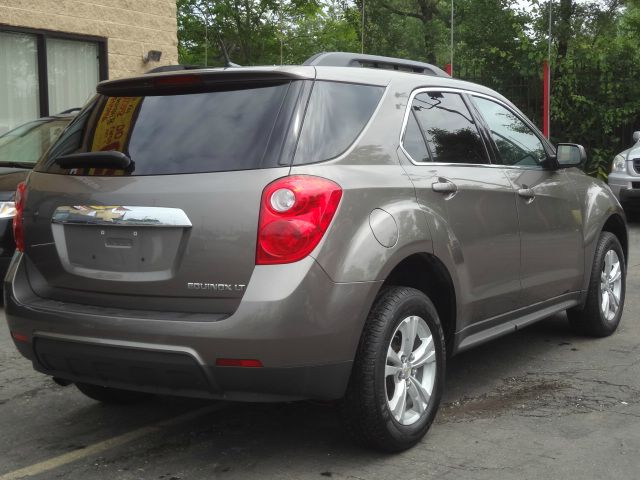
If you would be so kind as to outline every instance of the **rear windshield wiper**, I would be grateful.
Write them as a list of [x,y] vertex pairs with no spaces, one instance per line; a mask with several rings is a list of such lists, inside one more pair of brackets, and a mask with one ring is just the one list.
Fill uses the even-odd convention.
[[107,168],[129,170],[133,170],[134,163],[128,156],[121,152],[117,151],[96,151],[92,152],[77,153],[59,156],[54,160],[62,169],[83,168]]

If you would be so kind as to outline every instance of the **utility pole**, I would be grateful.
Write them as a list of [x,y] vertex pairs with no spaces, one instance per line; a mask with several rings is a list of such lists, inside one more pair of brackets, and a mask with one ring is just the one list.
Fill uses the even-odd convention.
[[361,24],[361,52],[363,55],[364,51],[364,46],[365,26],[365,0],[362,0]]
[[552,43],[553,1],[549,0],[549,21],[548,44],[548,56],[543,65],[543,133],[548,140],[550,137],[550,118],[551,96],[551,61]]
[[551,61],[552,39],[552,23],[553,19],[552,12],[553,0],[549,0],[549,23],[548,44],[548,58],[549,64]]
[[450,66],[451,73],[450,73],[453,77],[454,53],[454,0],[451,0],[451,16],[450,39],[450,62],[451,68]]
[[280,3],[279,13],[279,17],[280,39],[280,64],[282,67],[283,63],[283,45],[284,37],[283,14],[282,3]]
[[205,15],[204,19],[205,27],[205,57],[204,66],[207,67],[208,65],[208,19],[206,15]]

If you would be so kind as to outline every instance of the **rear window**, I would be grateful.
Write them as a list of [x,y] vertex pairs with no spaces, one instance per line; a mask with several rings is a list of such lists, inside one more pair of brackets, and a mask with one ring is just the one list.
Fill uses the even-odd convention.
[[[132,159],[134,167],[127,175],[153,175],[227,171],[263,168],[274,166],[265,164],[267,150],[273,145],[280,147],[289,119],[278,119],[292,113],[291,101],[294,82],[217,90],[211,92],[168,95],[128,96],[98,96],[92,105],[80,114],[76,120],[52,148],[36,170],[62,174],[103,175],[125,174],[125,172],[91,168],[66,170],[60,168],[55,162],[55,157],[76,153],[113,150],[123,152]],[[268,158],[278,158],[272,154]]]
[[316,81],[313,87],[294,160],[294,164],[304,164],[313,163],[334,158],[345,152],[350,145],[355,141],[373,114],[381,98],[384,91],[383,87],[324,81]]

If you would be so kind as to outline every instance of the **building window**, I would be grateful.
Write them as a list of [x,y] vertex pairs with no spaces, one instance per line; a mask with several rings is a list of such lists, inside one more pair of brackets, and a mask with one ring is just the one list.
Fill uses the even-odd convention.
[[107,77],[105,40],[64,34],[0,27],[0,135],[21,124],[39,117],[56,114],[69,109],[83,106],[95,92],[96,84]]
[[0,134],[1,134],[18,125],[39,117],[39,92],[37,47],[35,37],[29,35],[0,32]]

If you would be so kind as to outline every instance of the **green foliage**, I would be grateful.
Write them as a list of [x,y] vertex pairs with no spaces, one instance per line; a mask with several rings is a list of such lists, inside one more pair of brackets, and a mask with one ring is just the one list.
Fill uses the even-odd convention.
[[301,62],[313,54],[323,50],[354,50],[359,44],[355,28],[347,19],[350,13],[349,7],[344,0],[325,0],[321,3],[314,0],[178,0],[178,30],[180,63],[222,67],[225,63],[225,51],[233,62],[243,65],[264,65]]
[[[612,160],[612,155],[611,150],[599,148],[593,148],[591,151],[591,156],[585,168],[586,173],[592,176],[600,179],[606,181],[609,173]],[[613,156],[615,156],[614,152]]]
[[353,17],[353,11],[346,8],[344,2],[327,2],[313,14],[300,16],[295,24],[288,25],[283,37],[283,64],[299,64],[314,54],[323,51],[360,51],[360,40],[355,28],[348,18]]
[[[359,51],[363,43],[365,53],[402,57],[434,62],[442,66],[450,61],[451,0],[177,0],[180,63],[220,66],[225,64],[225,50],[234,62],[244,65],[275,64],[296,64],[321,51]],[[603,0],[588,2],[574,0],[555,0],[550,4],[553,11],[551,62],[552,76],[551,124],[553,139],[584,144],[591,156],[586,171],[605,179],[614,155],[629,146],[633,129],[640,129],[640,41],[640,0]],[[542,63],[548,56],[549,0],[454,0],[454,75],[495,88],[512,100],[537,123],[541,124],[542,86]],[[364,33],[361,27],[364,1]]]
[[634,20],[639,14],[633,6],[622,10],[615,1],[603,4],[574,4],[574,9],[568,25],[571,33],[568,43],[566,57],[557,59],[554,70],[552,94],[552,126],[565,140],[583,144],[590,153],[591,158],[586,170],[593,175],[605,179],[615,154],[629,146],[632,131],[637,123],[640,110],[640,85],[636,80],[640,74],[640,58],[637,52],[637,32],[632,33]]

